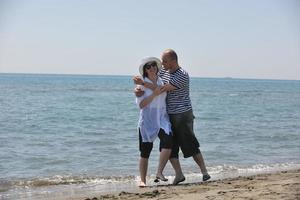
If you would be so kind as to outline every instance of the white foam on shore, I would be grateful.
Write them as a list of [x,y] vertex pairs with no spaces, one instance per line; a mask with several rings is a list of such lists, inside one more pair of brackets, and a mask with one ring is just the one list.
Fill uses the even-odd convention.
[[[70,176],[55,176],[50,178],[44,178],[15,182],[14,185],[8,184],[7,191],[3,189],[4,184],[0,186],[3,190],[0,190],[0,199],[17,199],[24,200],[31,199],[29,200],[47,199],[45,200],[54,199],[61,200],[75,197],[84,199],[86,197],[96,196],[100,194],[117,193],[122,191],[135,192],[139,190],[137,186],[139,181],[139,176],[109,177],[82,177],[78,176],[74,177]],[[223,165],[208,167],[208,170],[211,176],[211,181],[215,180],[219,180],[227,178],[234,178],[240,176],[249,176],[259,174],[270,173],[288,170],[300,169],[300,164],[290,163],[286,163],[282,164],[275,164],[269,165],[259,164],[249,167],[240,167],[228,165]],[[187,173],[185,183],[194,183],[203,181],[201,173]],[[155,177],[153,174],[148,177],[148,185],[154,187],[157,185],[154,181]],[[160,183],[160,185],[167,185],[172,183],[174,176],[166,176],[169,180],[166,182]]]

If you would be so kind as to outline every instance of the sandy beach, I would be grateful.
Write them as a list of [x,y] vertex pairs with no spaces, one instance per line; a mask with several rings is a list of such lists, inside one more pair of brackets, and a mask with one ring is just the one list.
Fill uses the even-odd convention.
[[251,199],[255,200],[257,199],[261,200],[278,199],[293,200],[300,199],[300,169],[296,170],[284,171],[268,174],[262,174],[253,176],[233,178],[221,180],[188,184],[183,184],[176,186],[158,186],[139,189],[135,192],[129,192],[123,191],[119,193],[87,197],[82,199],[83,200],[121,199],[127,200],[144,199],[188,200],[211,199],[219,200],[240,199]]

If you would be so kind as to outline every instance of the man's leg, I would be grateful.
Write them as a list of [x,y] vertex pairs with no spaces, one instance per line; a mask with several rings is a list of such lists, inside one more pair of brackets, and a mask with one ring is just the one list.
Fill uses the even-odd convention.
[[173,169],[174,167],[175,173],[175,180],[174,178],[173,184],[176,185],[181,182],[185,181],[185,177],[182,172],[181,166],[178,158],[170,158],[170,162],[171,162]]
[[185,158],[191,157],[192,156],[194,160],[199,167],[203,175],[203,180],[208,180],[210,177],[207,172],[203,157],[199,148],[200,146],[199,142],[194,133],[193,127],[194,121],[194,116],[192,110],[191,110],[184,113],[178,114],[173,117],[172,116],[173,122],[172,126],[174,124],[177,126],[174,128],[176,131],[177,140],[180,141],[179,145],[182,151]]
[[181,182],[185,181],[185,177],[183,174],[179,160],[179,148],[178,139],[176,135],[176,128],[177,124],[176,124],[178,120],[176,116],[178,115],[169,115],[171,124],[172,124],[173,138],[173,143],[171,155],[169,159],[175,172],[175,177],[173,183],[175,185],[176,185]]
[[201,152],[193,156],[194,161],[196,162],[200,169],[202,173],[203,174],[207,174],[207,171],[203,157],[201,153]]
[[172,150],[170,159],[169,159],[175,172],[175,178],[173,182],[174,185],[178,185],[177,184],[184,181],[185,179],[184,175],[183,174],[179,160],[179,154],[178,156],[179,151],[179,147],[174,137]]
[[203,157],[199,148],[200,153],[195,154],[193,157],[194,161],[196,162],[200,169],[203,175],[203,181],[206,181],[210,179],[210,177],[208,173],[207,172],[207,171]]

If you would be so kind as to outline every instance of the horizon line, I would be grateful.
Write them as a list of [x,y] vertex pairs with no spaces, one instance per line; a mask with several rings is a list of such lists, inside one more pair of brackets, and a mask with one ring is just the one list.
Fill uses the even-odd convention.
[[[8,74],[15,75],[53,75],[57,76],[61,75],[74,76],[127,76],[132,77],[135,75],[129,75],[122,74],[118,75],[114,74],[84,74],[76,73],[78,74],[66,73],[36,73],[28,72],[30,73],[18,72],[0,72],[0,75],[5,74],[10,75]],[[229,76],[219,77],[214,77],[196,76],[190,76],[191,78],[195,78],[212,79],[233,79],[252,80],[269,80],[288,81],[300,81],[300,79],[293,79],[267,78],[252,78],[234,77]]]

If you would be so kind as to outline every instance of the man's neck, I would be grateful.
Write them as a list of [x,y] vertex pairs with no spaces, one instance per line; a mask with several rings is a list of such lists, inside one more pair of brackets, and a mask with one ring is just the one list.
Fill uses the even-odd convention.
[[181,66],[177,65],[175,66],[170,69],[169,70],[170,73],[172,73],[176,71],[176,70],[180,68],[180,67]]

